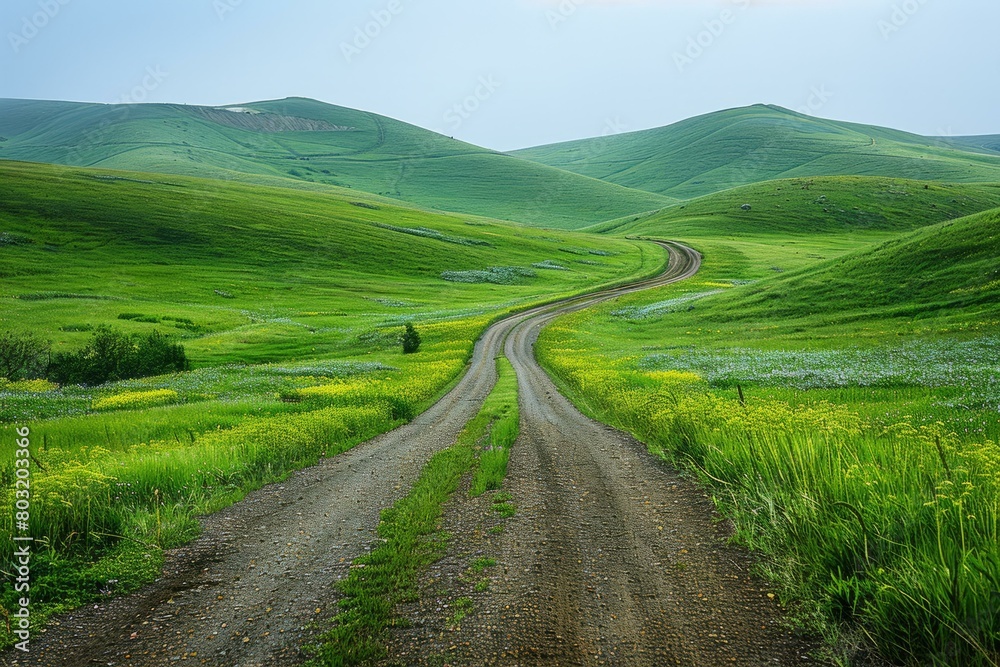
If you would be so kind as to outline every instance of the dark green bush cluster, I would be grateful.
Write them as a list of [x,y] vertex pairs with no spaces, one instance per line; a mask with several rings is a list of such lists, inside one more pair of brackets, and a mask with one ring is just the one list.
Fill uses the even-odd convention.
[[49,345],[35,334],[28,332],[7,331],[0,333],[0,378],[12,381],[16,381],[28,379],[36,379],[44,377],[48,364],[49,352]]
[[50,379],[61,384],[78,384],[92,386],[107,382],[145,377],[189,370],[190,365],[182,345],[174,343],[166,336],[156,331],[148,334],[129,334],[101,326],[95,332],[92,340],[87,346],[77,352],[56,354],[52,358],[48,374]]

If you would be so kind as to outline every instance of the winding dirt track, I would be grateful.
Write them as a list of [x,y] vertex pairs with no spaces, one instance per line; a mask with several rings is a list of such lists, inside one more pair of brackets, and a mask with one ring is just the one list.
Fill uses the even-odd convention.
[[332,585],[372,543],[381,510],[408,492],[429,457],[453,443],[466,422],[474,416],[496,380],[493,360],[504,345],[519,374],[523,427],[511,467],[516,497],[526,504],[517,518],[528,540],[510,544],[510,559],[525,571],[496,596],[502,630],[478,636],[476,655],[469,664],[554,665],[603,664],[639,665],[798,664],[798,653],[776,629],[777,611],[748,578],[741,557],[721,546],[710,503],[646,454],[635,441],[585,418],[561,396],[534,360],[532,346],[540,328],[555,317],[616,296],[689,278],[700,268],[700,255],[682,246],[663,244],[670,254],[668,271],[654,279],[528,311],[494,324],[478,342],[470,368],[457,387],[415,421],[252,494],[243,501],[204,519],[201,538],[169,554],[163,576],[138,593],[68,614],[32,641],[32,654],[0,654],[1,664],[42,666],[203,664],[247,667],[297,664],[305,658],[299,648],[314,635],[313,623],[334,615],[337,595]]
[[[719,665],[756,666],[802,664],[813,647],[783,629],[778,605],[750,572],[750,561],[742,550],[725,545],[731,528],[717,516],[709,499],[692,483],[650,456],[643,445],[621,432],[585,417],[562,395],[536,361],[533,347],[541,330],[563,312],[540,314],[515,325],[504,347],[518,374],[522,432],[512,451],[508,489],[521,507],[516,523],[509,525],[498,561],[514,571],[490,597],[478,628],[470,629],[474,638],[452,638],[452,644],[469,643],[470,658],[452,665],[600,665],[713,667]],[[696,271],[700,259],[682,247],[672,251],[672,261]]]

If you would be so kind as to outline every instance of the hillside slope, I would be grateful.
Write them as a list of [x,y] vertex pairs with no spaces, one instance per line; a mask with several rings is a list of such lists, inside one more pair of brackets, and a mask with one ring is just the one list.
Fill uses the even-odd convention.
[[931,183],[879,177],[836,176],[779,180],[744,186],[705,196],[652,213],[624,218],[593,226],[586,230],[619,235],[644,235],[686,239],[731,236],[843,235],[859,232],[871,234],[912,231],[921,227],[1000,207],[1000,185]]
[[531,228],[305,192],[172,176],[141,174],[8,162],[0,165],[0,329],[28,327],[61,346],[80,344],[95,326],[109,323],[138,330],[155,328],[186,337],[196,363],[265,361],[338,352],[387,323],[439,321],[495,312],[546,296],[582,290],[641,271],[653,271],[663,255],[626,241]]
[[295,98],[222,108],[162,104],[110,105],[21,100],[0,100],[0,159],[176,174],[323,190],[332,186],[357,189],[432,208],[555,227],[574,228],[633,213],[660,208],[674,200],[658,195],[637,191],[480,148],[382,116],[305,99]]
[[823,312],[835,320],[855,319],[860,312],[898,318],[955,317],[970,323],[995,321],[1000,312],[1000,208],[975,215],[934,225],[886,242],[874,248],[846,256],[782,278],[765,282],[712,300],[710,307],[701,310],[701,317],[724,314],[728,319],[796,317]]
[[621,185],[683,199],[687,199],[746,184],[775,179],[827,175],[866,175],[952,182],[1000,182],[1000,156],[964,149],[961,143],[923,137],[891,129],[815,118],[773,106],[758,105],[703,115],[665,127],[607,137],[587,139],[515,151],[514,155]]
[[1000,135],[984,135],[982,136],[948,137],[943,140],[950,144],[966,150],[980,151],[988,153],[1000,155]]

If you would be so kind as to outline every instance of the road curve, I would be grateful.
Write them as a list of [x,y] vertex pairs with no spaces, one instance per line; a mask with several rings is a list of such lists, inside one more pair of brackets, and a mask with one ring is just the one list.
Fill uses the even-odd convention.
[[[416,630],[399,641],[397,650],[419,658],[385,664],[437,664],[423,657],[444,654],[451,666],[560,667],[599,665],[646,667],[681,665],[691,667],[801,665],[816,646],[786,631],[780,606],[752,573],[746,551],[726,545],[732,528],[719,518],[710,499],[692,482],[655,459],[632,437],[583,416],[557,389],[535,359],[534,346],[541,329],[561,315],[644,286],[634,286],[532,314],[512,323],[504,351],[518,374],[521,433],[513,447],[505,487],[519,510],[506,525],[498,544],[479,554],[494,557],[504,570],[492,580],[489,593],[476,601],[476,612],[451,634],[432,627]],[[683,280],[697,272],[701,256],[684,246],[668,245],[672,268],[653,285]],[[472,551],[478,547],[467,541],[462,548]]]
[[305,659],[299,648],[312,637],[311,622],[334,615],[337,597],[333,584],[347,573],[351,561],[366,552],[375,537],[380,511],[407,493],[432,455],[453,444],[464,425],[476,414],[496,380],[494,358],[501,353],[504,338],[516,325],[538,317],[575,310],[615,296],[683,279],[697,271],[701,258],[693,251],[666,244],[672,258],[665,273],[655,278],[525,311],[493,324],[477,343],[469,369],[456,387],[426,412],[408,424],[248,495],[243,501],[202,519],[202,535],[187,546],[168,552],[162,577],[137,593],[79,609],[55,619],[43,633],[33,636],[29,655],[8,651],[0,654],[0,664],[52,667],[94,665],[172,665],[191,659],[197,664],[246,667],[296,664]]
[[779,605],[750,571],[751,562],[743,550],[726,545],[731,533],[728,523],[719,521],[713,504],[695,484],[655,459],[632,437],[584,416],[560,393],[535,359],[534,346],[541,330],[561,313],[552,311],[517,323],[506,341],[505,352],[518,372],[521,434],[512,451],[509,491],[523,506],[518,522],[507,529],[520,538],[499,561],[517,564],[515,575],[491,602],[490,623],[507,630],[496,637],[500,642],[471,664],[572,666],[597,664],[645,667],[684,665],[692,667],[800,665],[814,646],[785,630]]
[[494,360],[504,349],[518,372],[523,432],[513,450],[509,486],[521,508],[506,536],[501,561],[518,565],[489,598],[492,608],[462,630],[471,633],[466,657],[454,653],[452,665],[689,665],[693,666],[801,664],[802,646],[780,630],[780,611],[749,575],[743,553],[724,546],[725,528],[713,520],[713,506],[695,487],[653,460],[633,438],[583,417],[555,388],[534,359],[533,345],[539,331],[554,318],[621,295],[682,280],[698,272],[701,256],[682,245],[662,244],[671,255],[667,270],[656,278],[533,309],[493,324],[478,342],[468,372],[451,392],[411,423],[249,495],[244,501],[204,519],[201,538],[169,554],[162,577],[138,593],[66,614],[33,641],[31,655],[1,654],[0,664],[57,666],[198,664],[245,667],[299,664],[305,657],[299,648],[312,637],[311,623],[335,614],[337,597],[333,584],[372,543],[381,511],[407,492],[432,454],[452,444],[467,421],[474,416],[496,381]]

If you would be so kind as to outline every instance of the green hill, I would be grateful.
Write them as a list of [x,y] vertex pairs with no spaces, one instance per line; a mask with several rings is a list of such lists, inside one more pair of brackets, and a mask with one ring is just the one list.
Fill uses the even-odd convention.
[[514,155],[616,184],[678,198],[687,199],[746,184],[776,179],[830,175],[867,175],[950,182],[1000,182],[1000,156],[973,149],[958,142],[923,137],[891,129],[815,118],[773,106],[756,105],[696,117],[665,127],[607,137],[588,139],[515,151]]
[[765,282],[718,299],[700,313],[703,318],[713,310],[729,319],[774,319],[826,313],[831,320],[856,320],[860,312],[868,319],[896,318],[953,317],[970,322],[996,321],[1000,311],[1000,208],[928,227],[916,232],[782,278]]
[[575,228],[628,214],[659,208],[674,201],[662,196],[628,189],[463,143],[383,116],[299,98],[221,108],[163,104],[111,105],[0,99],[0,159],[176,174],[318,190],[350,188],[409,202],[425,207],[561,228]]
[[780,180],[748,185],[705,196],[652,213],[628,217],[592,226],[586,231],[631,235],[644,235],[686,239],[706,237],[788,235],[825,235],[911,231],[921,227],[995,208],[1000,206],[1000,185],[982,184],[944,184],[875,177],[836,176]]
[[431,322],[496,312],[552,295],[573,292],[656,268],[662,257],[631,242],[486,221],[316,193],[189,178],[8,162],[0,164],[0,329],[27,327],[54,341],[56,348],[81,344],[95,326],[109,323],[136,330],[156,328],[184,337],[197,366],[229,361],[245,363],[343,353],[383,326],[404,321]]

